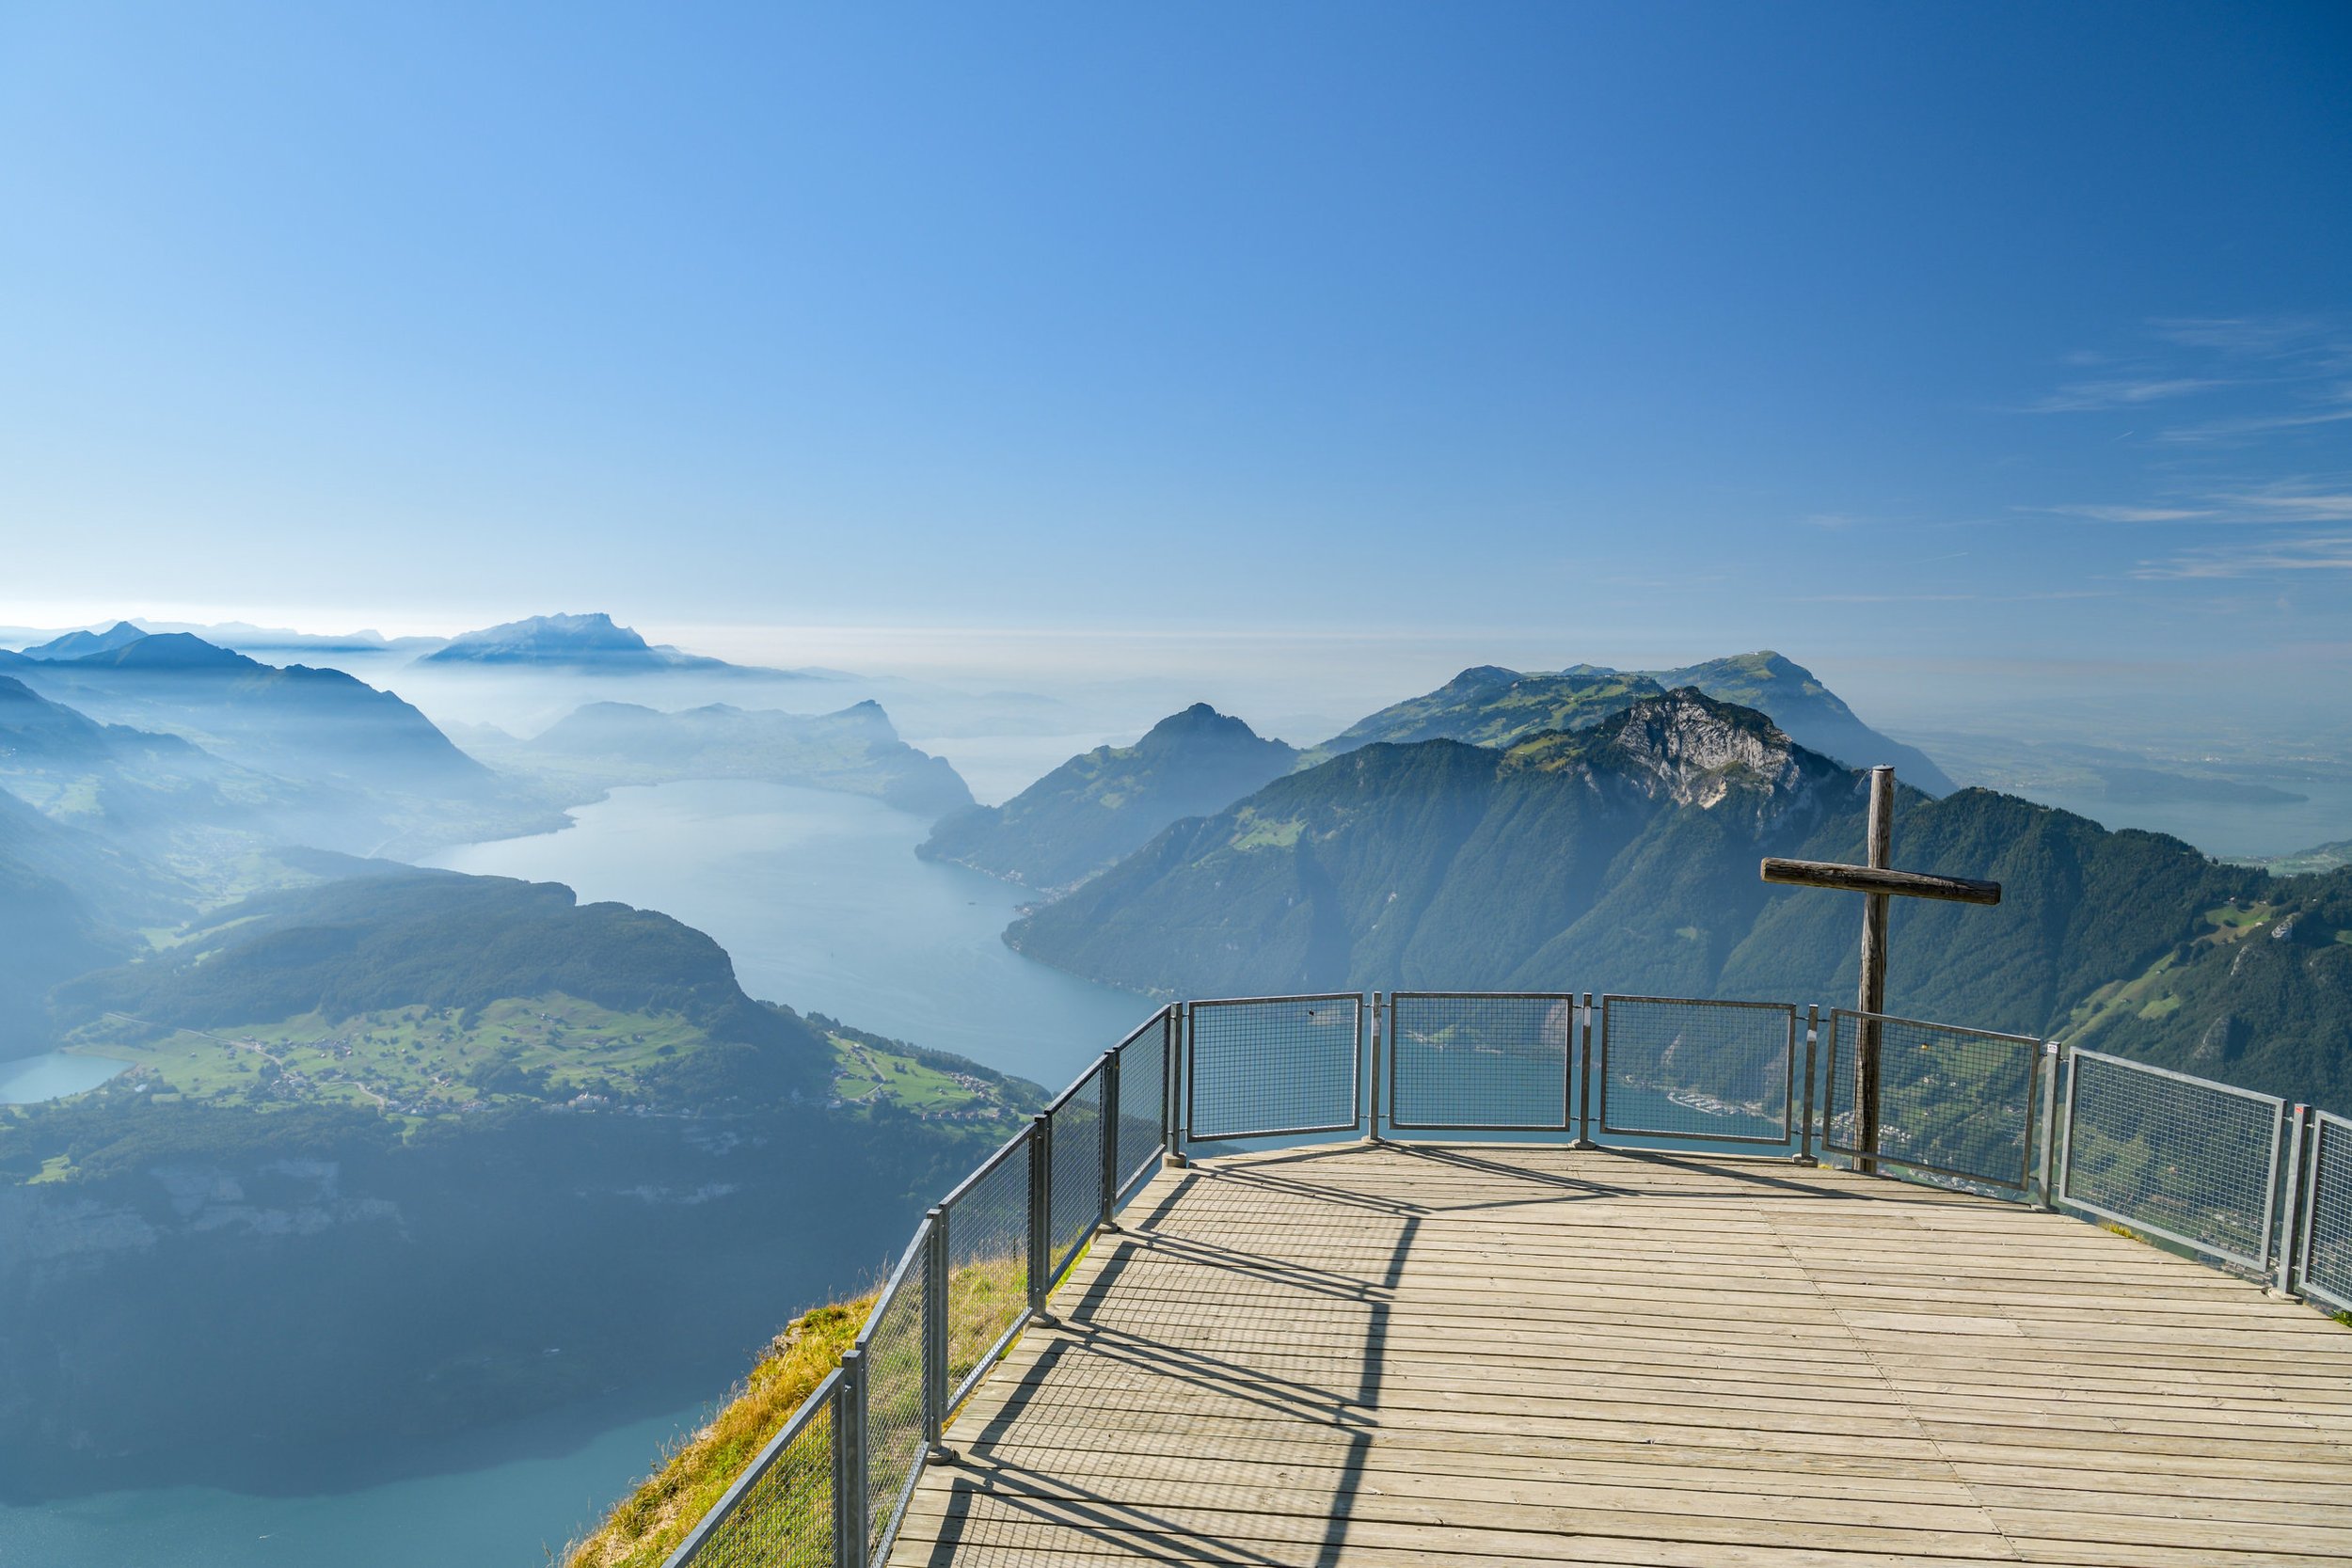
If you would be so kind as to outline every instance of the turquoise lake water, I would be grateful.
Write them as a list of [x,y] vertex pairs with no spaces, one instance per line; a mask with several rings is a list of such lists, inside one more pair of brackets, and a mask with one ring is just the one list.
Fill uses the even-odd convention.
[[[358,1491],[306,1497],[261,1497],[195,1487],[120,1492],[31,1508],[0,1508],[0,1568],[246,1568],[251,1565],[323,1568],[532,1568],[593,1520],[648,1466],[665,1443],[701,1418],[692,1409],[662,1418],[572,1433],[572,1450],[558,1457],[517,1458],[451,1475],[405,1480]],[[537,1444],[564,1439],[564,1432],[543,1425],[513,1440]]]
[[0,1105],[34,1103],[87,1091],[101,1085],[124,1069],[127,1064],[108,1059],[51,1052],[32,1056],[0,1061]]
[[830,1015],[863,1029],[963,1054],[1057,1090],[1154,1009],[1150,1000],[1078,979],[1017,955],[1000,942],[1001,931],[1032,894],[962,867],[917,861],[913,851],[929,831],[924,820],[856,797],[732,780],[629,787],[573,813],[578,825],[558,832],[469,847],[439,856],[433,863],[470,873],[566,882],[584,901],[615,900],[663,911],[710,935],[733,956],[741,986],[753,996]]

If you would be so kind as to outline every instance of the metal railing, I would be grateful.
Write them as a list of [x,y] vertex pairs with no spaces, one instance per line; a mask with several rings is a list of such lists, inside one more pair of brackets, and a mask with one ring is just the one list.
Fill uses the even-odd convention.
[[1590,1001],[1572,992],[1399,992],[1386,998],[1389,1125],[1399,1131],[1568,1132],[1573,1126],[1583,1008]]
[[2326,1112],[2312,1112],[2308,1117],[2310,1162],[2304,1183],[2304,1204],[2297,1218],[2300,1245],[2296,1267],[2299,1279],[2289,1279],[2288,1290],[2298,1284],[2308,1297],[2340,1311],[2352,1312],[2352,1121]]
[[1362,1094],[1365,999],[1359,993],[1289,997],[1203,1000],[1184,1005],[1186,1040],[1183,1135],[1191,1142],[1358,1132],[1365,1127]]
[[926,1214],[845,1355],[668,1560],[667,1568],[868,1568],[889,1552],[925,1464],[954,1459],[944,1439],[951,1417],[1029,1324],[1048,1322],[1051,1292],[1162,1163],[1183,1164],[1190,1146],[1472,1132],[1583,1147],[1731,1146],[1813,1164],[1823,1152],[1865,1170],[2077,1212],[2177,1247],[2330,1309],[2352,1312],[2352,1121],[2263,1094],[2027,1037],[1836,1008],[1821,1037],[1820,1009],[1772,1003],[1562,992],[1404,992],[1202,1000],[1167,1006],[1107,1053]]
[[2276,1262],[2276,1222],[2290,1110],[2285,1100],[2078,1048],[2071,1053],[2057,1196],[2060,1204],[2194,1250],[2224,1263],[2267,1276]]
[[1798,1066],[1796,1008],[1785,1004],[1606,995],[1601,1002],[1598,1124],[1604,1136],[1785,1147],[1796,1136]]

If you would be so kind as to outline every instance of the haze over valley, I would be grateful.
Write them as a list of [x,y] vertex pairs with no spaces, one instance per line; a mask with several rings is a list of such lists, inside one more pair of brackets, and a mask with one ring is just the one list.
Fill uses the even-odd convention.
[[[74,7],[0,9],[0,1568],[659,1568],[826,1375],[869,1309],[957,1377],[1052,1346],[1004,1326],[1057,1269],[1182,1268],[1150,1223],[1089,1246],[1089,1205],[1194,1136],[1203,1017],[1284,1019],[1247,1094],[1259,1128],[1340,1125],[1281,1102],[1394,1088],[1404,1057],[1543,1103],[1480,1133],[1541,1142],[1593,1098],[1567,1053],[1597,1033],[1599,1104],[1727,1140],[1716,1183],[1867,1128],[1931,1150],[1931,1186],[1982,1130],[1947,1104],[1883,1117],[1807,1092],[1947,1083],[1919,1053],[1798,1080],[1808,1006],[1931,1020],[1985,1047],[1947,1077],[2033,1133],[2056,1125],[2010,1069],[2113,1056],[2131,1084],[2225,1081],[2232,1108],[2352,1106],[2352,29],[2329,6],[1652,5],[1069,8]],[[1445,1227],[1390,1212],[1307,1237],[1296,1277],[1230,1276],[1235,1346],[1275,1291],[1425,1331],[1402,1280],[1325,1295],[1324,1261]],[[1254,1534],[1200,1556],[1356,1553],[1281,1499],[1359,1453],[1289,1449],[1235,1485]],[[1892,1479],[1853,1474],[1792,1509],[1667,1487],[1810,1552],[1825,1519],[1884,1545]],[[2157,1186],[2186,1174],[2148,1110],[2084,1138],[2085,1168]],[[1651,1488],[1559,1471],[1549,1540],[1608,1541]],[[1490,1413],[1423,1378],[1397,1384],[1440,1427],[1311,1417],[1321,1437],[1492,1435]],[[1466,1459],[1426,1499],[1365,1468],[1350,1498],[1420,1519],[1512,1481]],[[1673,1421],[1732,1402],[1679,1366],[1663,1392],[1592,1357],[1589,1388],[1666,1410]],[[1563,992],[1724,1024],[1624,1047]],[[740,1494],[818,1540],[804,1450]],[[2129,1522],[2052,1559],[2130,1556],[2139,1525],[2229,1535],[2137,1492]],[[1006,1490],[963,1497],[1014,1557],[1051,1545]],[[2144,1459],[2086,1386],[2048,1429]],[[1396,993],[1520,992],[1403,1034]],[[1546,1242],[1540,1284],[1573,1327],[1586,1257]],[[1766,1356],[1782,1331],[1742,1307],[1691,1323]],[[918,1403],[850,1388],[903,1459]],[[1520,1230],[1585,1204],[1563,1186],[1480,1219]],[[1251,1389],[1202,1360],[1211,1397],[1291,1403],[1315,1382]],[[1608,1463],[1729,1464],[1741,1450],[1640,1452],[1622,1427]],[[1976,1199],[1886,1185],[1937,1225]],[[1118,1515],[1104,1539],[1197,1544]]]

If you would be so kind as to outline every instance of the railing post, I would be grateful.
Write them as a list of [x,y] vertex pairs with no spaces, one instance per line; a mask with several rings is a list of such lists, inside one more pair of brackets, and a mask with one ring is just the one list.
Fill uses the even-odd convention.
[[2046,1040],[2037,1065],[2043,1076],[2038,1086],[2042,1123],[2036,1182],[2038,1192],[2028,1196],[2034,1207],[2046,1211],[2056,1210],[2053,1184],[2058,1132],[2056,1121],[2058,1081],[2064,1066],[2063,1046],[2058,1039]]
[[2055,1181],[2050,1194],[2053,1208],[2058,1208],[2069,1190],[2073,1130],[2074,1122],[2079,1072],[2079,1061],[2069,1061],[2062,1055],[2059,1063],[2065,1069],[2065,1082],[2061,1115],[2054,1131],[2058,1143]]
[[1571,1147],[1581,1149],[1597,1148],[1591,1136],[1593,1077],[1593,993],[1583,993],[1580,1013],[1580,1086],[1578,1101],[1578,1135]]
[[1366,1142],[1376,1144],[1383,1141],[1380,1129],[1382,1054],[1382,993],[1375,990],[1371,994],[1369,1111],[1366,1126]]
[[2296,1246],[2294,1256],[2295,1284],[2299,1298],[2308,1298],[2307,1279],[2313,1244],[2322,1159],[2327,1152],[2327,1128],[2321,1121],[2318,1108],[2307,1108],[2306,1120],[2309,1130],[2305,1157],[2308,1163],[2297,1220]]
[[1180,1003],[1169,1004],[1164,1072],[1165,1080],[1165,1152],[1162,1163],[1166,1168],[1184,1168],[1189,1163],[1183,1147],[1187,1126],[1181,1109],[1186,1085],[1183,1057],[1188,1044],[1187,1005]]
[[1812,1148],[1820,1008],[1818,1004],[1808,1005],[1805,1025],[1805,1041],[1803,1060],[1804,1081],[1799,1141],[1800,1148],[1793,1162],[1798,1165],[1811,1167],[1820,1164]]
[[1115,1219],[1120,1177],[1125,1167],[1120,1154],[1121,1052],[1105,1052],[1102,1069],[1101,1200],[1097,1225],[1100,1232],[1117,1232],[1120,1228]]
[[944,1427],[947,1413],[949,1340],[948,1328],[949,1257],[947,1210],[934,1206],[928,1213],[924,1264],[923,1389],[926,1460],[930,1463],[952,1463],[957,1455],[944,1444]]
[[1047,1309],[1053,1248],[1050,1226],[1052,1117],[1041,1112],[1033,1117],[1029,1151],[1028,1219],[1029,1223],[1028,1306],[1034,1320],[1044,1326],[1053,1326],[1056,1323]]
[[834,1494],[835,1505],[835,1562],[838,1568],[866,1568],[869,1542],[870,1513],[866,1497],[866,1399],[863,1351],[853,1347],[842,1353],[835,1396],[834,1462]]
[[2303,1205],[2301,1200],[2305,1176],[2302,1168],[2306,1123],[2310,1107],[2297,1103],[2290,1111],[2284,1184],[2279,1204],[2278,1256],[2270,1293],[2290,1299],[2295,1298],[2297,1228]]

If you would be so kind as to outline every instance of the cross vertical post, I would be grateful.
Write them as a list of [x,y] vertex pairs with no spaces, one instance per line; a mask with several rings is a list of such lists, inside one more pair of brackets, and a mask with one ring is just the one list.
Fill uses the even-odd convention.
[[[1894,768],[1882,765],[1870,769],[1866,841],[1867,864],[1862,866],[1767,857],[1760,863],[1761,878],[1768,882],[1862,893],[1866,897],[1857,1004],[1854,1150],[1858,1170],[1875,1174],[1881,1135],[1882,1026],[1878,1016],[1884,1011],[1890,897],[1897,895],[1981,905],[1998,905],[2003,892],[1998,882],[1892,869],[1890,862],[1895,792]],[[1833,1017],[1832,1044],[1838,1038]],[[1831,1106],[1835,1115],[1834,1075]],[[1833,1049],[1833,1075],[1837,1054]]]
[[[1876,1161],[1867,1157],[1877,1152],[1880,1130],[1881,1026],[1876,1016],[1884,1011],[1890,895],[1875,892],[1867,895],[1861,949],[1857,1007],[1865,1016],[1859,1022],[1856,1057],[1859,1126],[1855,1146],[1867,1152],[1856,1164],[1864,1174],[1876,1173]],[[1867,836],[1867,866],[1883,871],[1891,867],[1895,769],[1883,764],[1870,769]]]

